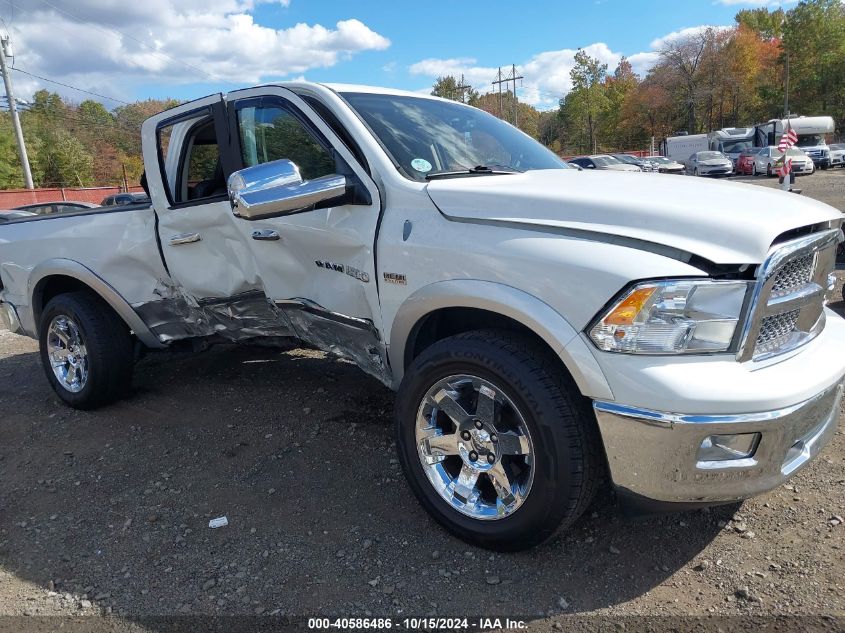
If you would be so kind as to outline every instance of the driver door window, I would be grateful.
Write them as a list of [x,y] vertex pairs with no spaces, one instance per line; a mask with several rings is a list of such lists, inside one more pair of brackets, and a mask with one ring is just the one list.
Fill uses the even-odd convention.
[[[226,195],[226,184],[213,116],[209,114],[159,128],[158,133],[159,152],[165,166],[164,175],[171,203],[175,205]],[[175,133],[179,137],[184,135],[184,141],[180,144],[170,142]],[[171,150],[179,151],[179,156],[171,156]]]
[[290,160],[297,165],[304,180],[311,180],[336,173],[335,159],[323,142],[293,114],[287,109],[275,105],[239,107],[237,117],[241,143],[242,162],[245,167],[281,159]]

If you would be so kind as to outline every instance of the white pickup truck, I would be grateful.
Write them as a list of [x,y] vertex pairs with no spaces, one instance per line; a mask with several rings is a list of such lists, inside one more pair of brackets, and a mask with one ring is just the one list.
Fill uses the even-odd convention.
[[287,337],[347,358],[395,391],[398,454],[413,493],[438,521],[461,538],[492,548],[519,549],[539,543],[581,515],[599,484],[611,484],[623,501],[658,509],[732,502],[776,487],[816,456],[836,430],[845,366],[845,322],[825,307],[843,218],[838,210],[806,198],[758,187],[643,174],[578,171],[508,124],[470,106],[416,94],[375,88],[294,82],[208,96],[151,117],[141,128],[150,204],[16,220],[0,226],[0,313],[7,329],[38,339],[47,379],[70,407],[92,408],[126,395],[138,352],[187,340],[239,340]]

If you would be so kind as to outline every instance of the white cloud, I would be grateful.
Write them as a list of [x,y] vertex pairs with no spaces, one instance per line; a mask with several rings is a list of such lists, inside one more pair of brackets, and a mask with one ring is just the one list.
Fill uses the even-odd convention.
[[[518,86],[517,93],[521,100],[537,107],[546,109],[557,106],[558,99],[571,89],[570,71],[574,66],[574,59],[577,49],[562,49],[538,53],[517,67],[517,71],[525,77]],[[410,74],[432,77],[451,75],[458,77],[464,75],[464,80],[482,93],[494,90],[493,82],[497,77],[498,67],[478,65],[475,58],[461,58],[441,59],[431,58],[422,60],[410,66]],[[606,63],[612,71],[623,55],[614,52],[604,43],[595,43],[584,47],[586,53]],[[509,67],[502,67],[503,76],[509,76],[513,70]]]
[[[574,59],[577,49],[568,48],[537,53],[521,64],[517,64],[517,71],[525,77],[516,90],[520,100],[542,109],[556,108],[559,99],[571,90],[570,70],[574,67]],[[466,81],[482,93],[493,91],[492,81],[496,79],[498,68],[479,64],[476,58],[427,58],[413,64],[409,68],[410,74],[433,78],[440,76],[451,75],[459,78],[463,74]],[[626,56],[634,71],[642,77],[659,60],[658,50],[663,44],[677,38],[699,33],[709,28],[720,30],[731,28],[727,26],[699,25],[678,30],[655,39],[650,44],[650,50],[639,52]],[[612,72],[623,56],[621,52],[613,51],[606,43],[598,42],[582,47],[589,55],[608,65],[608,71]],[[511,73],[511,67],[502,67],[505,77]]]
[[697,26],[684,28],[655,39],[650,43],[650,47],[656,50],[660,48],[671,41],[700,34],[709,29],[716,31],[723,31],[732,28],[731,26],[715,25],[699,25]]
[[[258,4],[275,4],[285,8],[291,0],[179,0],[146,0],[139,2],[120,0],[53,0],[17,14],[11,30],[17,52],[16,67],[86,89],[113,95],[131,93],[133,84],[151,82],[173,84],[201,82],[247,84],[300,74],[312,69],[330,67],[360,52],[387,49],[391,41],[355,18],[341,20],[332,26],[300,23],[279,29],[256,22],[253,12]],[[80,99],[85,97],[49,84],[38,85]],[[21,83],[22,94],[33,86]]]

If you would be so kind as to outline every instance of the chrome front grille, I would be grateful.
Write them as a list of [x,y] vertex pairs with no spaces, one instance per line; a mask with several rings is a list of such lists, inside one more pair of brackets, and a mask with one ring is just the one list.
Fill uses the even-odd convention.
[[771,252],[760,268],[748,316],[743,329],[738,356],[739,360],[760,360],[790,351],[812,340],[824,326],[824,300],[827,287],[827,277],[834,267],[836,249],[841,232],[839,228],[831,228],[778,245]]
[[811,281],[816,256],[814,252],[809,254],[790,260],[785,263],[777,270],[772,288],[772,295],[782,295],[801,288]]
[[763,318],[758,336],[755,345],[755,354],[765,353],[769,353],[778,349],[788,342],[793,333],[801,311],[797,309],[787,312],[768,316]]

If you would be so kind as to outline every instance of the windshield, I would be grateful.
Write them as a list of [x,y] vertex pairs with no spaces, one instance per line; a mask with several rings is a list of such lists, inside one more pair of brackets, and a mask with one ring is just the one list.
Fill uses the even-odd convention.
[[809,135],[799,135],[796,144],[797,146],[802,147],[824,145],[824,139],[823,135],[807,134]]
[[483,111],[460,104],[425,98],[399,95],[363,93],[343,93],[343,97],[367,124],[400,170],[405,176],[415,180],[425,180],[427,174],[453,170],[468,170],[477,166],[503,167],[520,171],[547,169],[571,169],[564,162],[548,149],[507,123]]
[[717,152],[700,152],[698,155],[698,160],[705,160],[722,159],[725,157],[721,153]]
[[648,158],[648,160],[654,162],[662,164],[667,164],[671,162],[673,162],[672,161],[665,157],[659,156],[653,156]]
[[746,150],[752,148],[752,139],[746,140],[727,140],[722,142],[722,150],[726,153],[738,153]]
[[621,162],[631,164],[637,164],[637,159],[631,156],[622,154],[623,155],[616,155],[612,156]]

